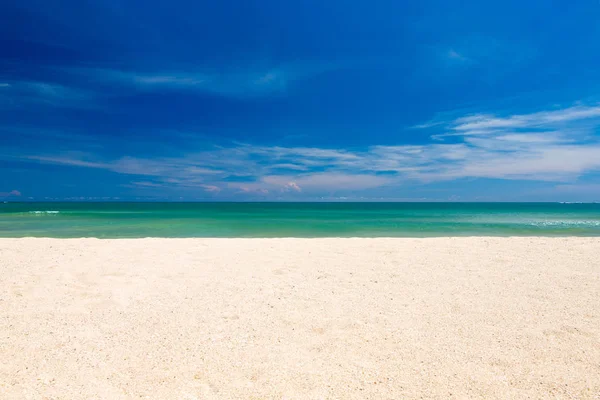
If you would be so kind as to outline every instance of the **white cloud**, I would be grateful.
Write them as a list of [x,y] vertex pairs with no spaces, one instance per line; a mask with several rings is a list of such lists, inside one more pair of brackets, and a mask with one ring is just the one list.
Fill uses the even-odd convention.
[[563,136],[560,132],[531,133],[524,133],[514,133],[502,134],[494,137],[496,140],[500,140],[508,142],[519,143],[536,143],[540,144],[559,143],[566,143],[571,142],[574,140]]
[[[556,110],[499,117],[482,114],[457,118],[435,126],[440,130],[454,130],[453,143],[445,142],[446,138],[423,145],[374,146],[358,151],[343,149],[304,147],[260,146],[241,143],[168,157],[148,158],[126,155],[113,159],[104,159],[88,154],[75,152],[58,155],[29,155],[21,158],[44,163],[102,169],[122,174],[148,177],[143,182],[160,185],[217,192],[221,190],[233,190],[264,195],[265,191],[282,194],[349,192],[365,191],[388,186],[398,186],[408,182],[431,182],[464,178],[492,178],[565,182],[600,170],[600,139],[597,134],[589,134],[600,125],[600,107],[577,106]],[[482,129],[487,134],[472,134]]]
[[299,185],[295,182],[289,182],[283,187],[287,190],[290,190],[298,192],[301,192],[302,190]]
[[568,108],[534,113],[530,114],[515,115],[504,117],[499,117],[488,114],[477,114],[459,118],[453,121],[450,129],[463,135],[493,133],[497,130],[501,129],[516,128],[528,128],[551,127],[567,122],[577,121],[595,118],[600,118],[600,106],[574,106]]
[[293,176],[280,175],[268,176],[262,178],[261,182],[277,187],[288,187],[292,184],[299,189],[302,188],[308,191],[341,191],[350,190],[352,191],[370,189],[382,186],[391,182],[390,178],[381,177],[376,175],[355,173],[326,172],[320,173],[311,173],[303,175]]

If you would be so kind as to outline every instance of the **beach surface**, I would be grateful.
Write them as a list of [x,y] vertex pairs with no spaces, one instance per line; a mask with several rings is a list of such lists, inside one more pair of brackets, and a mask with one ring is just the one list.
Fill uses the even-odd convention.
[[600,399],[600,238],[474,238],[378,239],[0,239],[0,399],[270,399]]

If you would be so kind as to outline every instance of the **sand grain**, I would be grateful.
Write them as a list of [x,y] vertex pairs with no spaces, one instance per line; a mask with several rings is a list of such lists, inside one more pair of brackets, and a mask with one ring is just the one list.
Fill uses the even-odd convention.
[[407,398],[598,399],[600,391],[600,238],[442,238],[438,239],[164,239],[117,240],[1,239],[0,249],[0,399],[230,399],[392,399]]

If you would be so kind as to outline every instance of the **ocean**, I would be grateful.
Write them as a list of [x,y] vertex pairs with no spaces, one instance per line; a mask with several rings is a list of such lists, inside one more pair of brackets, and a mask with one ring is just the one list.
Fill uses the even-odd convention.
[[600,204],[526,203],[219,203],[124,203],[0,203],[0,237],[43,237],[66,238],[92,237],[101,238],[184,237],[421,237],[460,236],[600,236]]

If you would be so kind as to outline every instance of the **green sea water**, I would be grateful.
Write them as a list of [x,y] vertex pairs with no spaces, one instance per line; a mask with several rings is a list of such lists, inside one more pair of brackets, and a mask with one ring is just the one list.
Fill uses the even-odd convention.
[[412,237],[459,236],[600,236],[600,204],[522,203],[0,203],[0,237],[45,237],[68,238],[86,237],[109,238],[173,237]]

